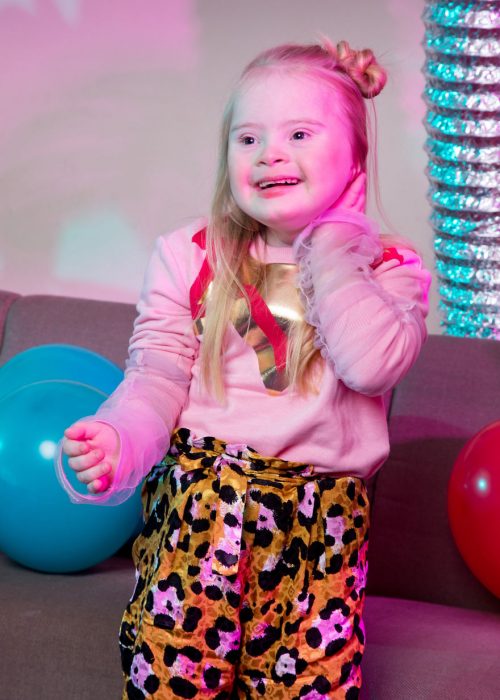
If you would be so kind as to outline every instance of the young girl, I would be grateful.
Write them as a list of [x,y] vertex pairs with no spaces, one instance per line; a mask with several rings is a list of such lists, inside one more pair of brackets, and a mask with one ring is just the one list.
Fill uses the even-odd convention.
[[370,50],[353,51],[345,41],[334,46],[324,37],[318,45],[283,45],[262,53],[246,67],[224,111],[218,175],[210,218],[159,238],[146,273],[124,381],[96,414],[66,429],[62,449],[91,495],[80,498],[110,504],[122,502],[147,474],[143,489],[145,527],[132,549],[137,572],[136,586],[121,623],[120,645],[125,676],[124,698],[272,698],[279,699],[358,698],[365,638],[362,617],[366,581],[369,509],[365,480],[381,467],[389,452],[384,396],[411,368],[426,337],[425,319],[430,276],[410,245],[379,235],[376,224],[364,215],[367,161],[367,121],[363,98],[373,98],[385,85],[385,74]]

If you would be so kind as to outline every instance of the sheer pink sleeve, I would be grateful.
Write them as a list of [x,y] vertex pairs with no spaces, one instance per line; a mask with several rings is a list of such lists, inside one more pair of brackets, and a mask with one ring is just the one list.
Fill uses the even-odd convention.
[[[295,243],[296,255],[299,265],[299,284],[307,306],[306,320],[317,328],[316,343],[324,357],[331,363],[338,378],[355,391],[371,396],[380,395],[393,387],[408,371],[416,359],[427,336],[425,318],[428,312],[428,293],[432,276],[422,265],[420,257],[410,249],[403,247],[383,248],[375,223],[362,214],[339,209],[329,212],[306,229]],[[316,237],[313,227],[328,221],[338,224],[330,236],[324,230]]]
[[168,449],[171,433],[187,397],[190,381],[192,363],[198,351],[198,342],[193,331],[187,275],[189,264],[188,250],[181,249],[179,242],[189,246],[190,239],[177,237],[175,249],[172,235],[158,239],[147,269],[142,292],[137,307],[138,312],[129,346],[129,354],[124,379],[111,396],[101,405],[93,419],[107,423],[118,431],[120,438],[120,454],[118,467],[112,484],[108,490],[94,496],[85,496],[78,500],[109,505],[121,503],[129,497],[154,464],[161,460]]

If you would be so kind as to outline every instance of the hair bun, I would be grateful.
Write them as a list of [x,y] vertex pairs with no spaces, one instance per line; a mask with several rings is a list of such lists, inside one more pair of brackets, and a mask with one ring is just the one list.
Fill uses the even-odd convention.
[[386,82],[386,74],[384,70],[377,62],[372,50],[368,49],[358,50],[351,49],[347,41],[342,41],[337,44],[337,60],[342,68],[353,80],[358,86],[364,97],[370,98],[376,96],[383,88]]
[[387,73],[377,61],[372,50],[368,49],[358,50],[352,49],[347,41],[343,40],[338,42],[336,46],[325,36],[321,35],[323,48],[333,57],[336,62],[338,67],[346,73],[357,85],[362,95],[366,98],[372,98],[379,94],[385,85],[387,80]]

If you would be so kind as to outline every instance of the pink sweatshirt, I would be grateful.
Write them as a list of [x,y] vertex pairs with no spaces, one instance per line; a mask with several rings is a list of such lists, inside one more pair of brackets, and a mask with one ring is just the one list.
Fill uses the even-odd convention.
[[[192,321],[209,280],[202,231],[207,222],[202,219],[158,239],[147,269],[130,346],[125,378],[93,418],[114,425],[120,434],[121,450],[118,468],[111,488],[102,494],[74,499],[114,504],[124,501],[168,449],[171,432],[181,426],[189,428],[195,437],[214,436],[230,443],[247,444],[261,454],[314,465],[317,474],[371,476],[385,461],[389,452],[388,430],[383,395],[405,375],[416,359],[427,334],[425,323],[431,277],[416,253],[406,248],[382,247],[375,223],[363,215],[339,209],[324,213],[304,230],[292,247],[271,247],[260,241],[251,247],[251,255],[269,266],[270,287],[262,305],[262,296],[253,298],[250,320],[243,305],[239,320],[228,328],[224,370],[226,398],[222,404],[202,389],[200,378],[200,335]],[[316,343],[325,359],[318,393],[303,397],[286,385],[283,373],[275,369],[286,345],[286,315],[304,313],[307,320],[318,329]],[[342,234],[311,236],[312,228],[323,221],[346,222]]]

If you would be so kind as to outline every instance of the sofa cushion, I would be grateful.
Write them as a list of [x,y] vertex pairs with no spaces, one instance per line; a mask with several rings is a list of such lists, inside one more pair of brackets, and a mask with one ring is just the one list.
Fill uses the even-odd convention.
[[0,349],[2,345],[6,320],[9,309],[12,304],[19,296],[18,294],[11,292],[0,290]]
[[368,593],[391,596],[500,612],[500,602],[471,573],[458,552],[449,529],[447,509],[447,486],[454,463],[465,442],[484,426],[498,419],[500,388],[500,343],[490,340],[431,335],[412,369],[394,391],[390,415],[390,434],[391,450],[388,460],[378,473],[373,488],[369,557]]
[[4,363],[19,352],[33,346],[56,343],[76,345],[87,348],[103,355],[123,368],[127,357],[128,342],[131,335],[136,311],[134,306],[130,304],[45,295],[18,297],[10,307],[5,325],[5,335],[0,354],[0,364]]
[[[30,571],[0,555],[0,579],[2,583],[2,621],[4,633],[1,658],[2,684],[16,700],[32,700],[36,698],[64,698],[68,700],[107,700],[120,697],[122,679],[118,648],[118,632],[121,616],[134,586],[134,573],[130,558],[114,557],[88,571],[64,576]],[[500,695],[500,678],[498,672],[500,641],[500,617],[487,613],[426,603],[373,596],[368,596],[365,605],[365,621],[367,644],[362,665],[364,679],[361,700],[469,700],[473,698],[496,700]]]
[[373,596],[367,596],[365,607],[366,648],[362,663],[363,685],[361,700],[438,700],[498,700],[500,696],[500,615],[429,603]]
[[118,633],[121,617],[134,588],[134,569],[130,558],[114,557],[85,572],[69,575],[46,574],[25,569],[0,554],[0,572],[2,603],[2,639],[0,661],[3,689],[9,689],[8,697],[18,700],[32,700],[36,698],[63,698],[67,700],[108,700],[121,697],[122,677],[118,646]]

